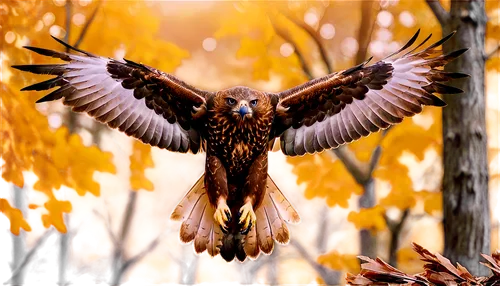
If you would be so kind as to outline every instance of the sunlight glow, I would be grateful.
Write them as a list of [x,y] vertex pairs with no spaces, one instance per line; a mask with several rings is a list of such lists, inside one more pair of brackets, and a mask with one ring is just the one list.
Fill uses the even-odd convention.
[[120,48],[115,50],[114,54],[114,58],[117,59],[123,59],[125,57],[126,51],[124,46],[122,45]]
[[329,23],[323,24],[320,29],[320,33],[321,37],[328,40],[333,38],[334,37],[336,32],[335,28],[332,24]]
[[353,57],[357,52],[359,48],[359,46],[358,42],[355,38],[351,37],[346,37],[341,43],[341,51],[345,56],[349,57]]
[[55,20],[55,16],[52,12],[48,12],[44,14],[42,18],[43,21],[46,26],[49,26],[53,24]]
[[392,25],[394,18],[393,20],[393,15],[389,12],[384,10],[380,12],[379,12],[377,16],[377,22],[379,26],[386,28]]
[[50,127],[54,129],[55,129],[59,128],[62,124],[62,119],[60,114],[58,113],[51,113],[48,117],[48,122]]
[[77,26],[81,26],[85,24],[86,19],[85,15],[81,13],[76,13],[72,18],[72,22]]
[[416,22],[414,17],[413,14],[408,11],[404,11],[399,14],[399,21],[403,26],[408,27],[412,27],[415,25],[415,21]]
[[280,46],[280,54],[284,57],[288,57],[294,53],[294,47],[289,43],[285,43]]
[[204,50],[211,52],[215,50],[217,46],[217,41],[213,38],[209,37],[209,38],[204,39],[202,45]]
[[8,31],[5,35],[5,39],[6,43],[10,44],[14,42],[16,38],[16,36],[14,32],[10,31]]

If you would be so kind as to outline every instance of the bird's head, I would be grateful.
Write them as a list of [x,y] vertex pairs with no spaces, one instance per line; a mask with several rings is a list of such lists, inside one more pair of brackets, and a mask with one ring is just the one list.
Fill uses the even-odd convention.
[[234,87],[224,90],[218,92],[214,101],[214,108],[220,111],[230,118],[232,118],[238,122],[252,121],[252,119],[255,119],[268,112],[270,107],[269,97],[260,91],[251,89],[247,87]]

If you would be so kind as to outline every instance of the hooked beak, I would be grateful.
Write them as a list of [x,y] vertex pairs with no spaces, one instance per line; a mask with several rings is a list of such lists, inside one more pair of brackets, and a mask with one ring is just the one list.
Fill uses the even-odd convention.
[[242,119],[249,117],[249,119],[252,115],[252,111],[249,107],[247,102],[243,100],[240,103],[236,110],[232,111],[235,113],[239,114]]
[[249,111],[248,112],[248,107],[244,105],[242,106],[240,106],[239,113],[242,118],[245,117],[246,113],[247,115]]

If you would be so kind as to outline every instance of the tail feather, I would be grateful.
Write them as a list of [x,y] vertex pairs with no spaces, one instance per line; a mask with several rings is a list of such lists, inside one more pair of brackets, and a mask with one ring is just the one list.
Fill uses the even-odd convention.
[[257,220],[255,228],[256,228],[258,245],[263,253],[267,254],[271,253],[274,247],[274,243],[272,235],[272,229],[266,214],[264,209],[266,208],[260,207],[255,211],[256,217],[257,215]]
[[222,243],[223,234],[219,227],[218,227],[214,224],[212,224],[212,227],[210,232],[209,239],[207,246],[207,251],[209,255],[213,257],[219,254]]
[[201,219],[199,227],[194,239],[194,248],[197,253],[201,253],[208,249],[207,248],[209,241],[209,237],[213,227],[213,223],[214,209],[209,202],[207,203],[204,209],[203,215]]
[[[215,207],[210,204],[204,185],[204,176],[202,176],[181,201],[171,215],[171,219],[183,221],[180,231],[180,239],[187,243],[193,241],[196,253],[201,253],[206,250],[211,257],[220,254],[227,261],[232,261],[235,257],[240,261],[244,261],[248,255],[251,259],[256,259],[260,253],[270,254],[274,247],[274,241],[284,244],[289,243],[290,235],[286,222],[296,223],[300,220],[297,213],[268,175],[267,186],[262,203],[254,210],[256,215],[256,225],[251,228],[249,233],[245,235],[241,234],[237,220],[232,221],[228,234],[222,233],[220,227],[214,220]],[[238,209],[234,208],[231,212],[236,213]]]
[[244,248],[244,250],[248,257],[252,259],[256,259],[259,256],[260,252],[260,248],[258,244],[256,227],[252,227],[247,235],[245,239]]
[[[270,198],[269,194],[266,194],[261,206],[264,209],[265,217],[260,219],[267,220],[267,224],[271,227],[271,233],[273,239],[280,243],[285,244],[289,242],[289,232],[285,222],[280,215],[278,210]],[[256,218],[259,219],[259,217]]]
[[190,190],[183,198],[174,210],[170,218],[177,221],[179,220],[183,220],[187,219],[199,197],[205,193],[204,182],[204,175],[202,175],[195,184]]
[[301,220],[297,212],[285,197],[274,182],[268,174],[267,185],[267,191],[272,202],[278,211],[278,212],[285,221],[289,223],[297,223]]
[[190,214],[188,218],[183,222],[181,226],[180,235],[181,241],[185,242],[189,242],[193,240],[200,229],[200,223],[206,208],[209,204],[207,195],[204,194],[199,197]]

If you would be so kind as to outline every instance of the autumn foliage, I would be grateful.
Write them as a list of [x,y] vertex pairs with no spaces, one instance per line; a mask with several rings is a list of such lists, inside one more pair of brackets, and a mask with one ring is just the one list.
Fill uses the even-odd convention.
[[[48,36],[51,34],[62,39],[68,36],[68,42],[95,54],[111,57],[123,57],[152,66],[166,72],[173,72],[186,60],[197,55],[180,44],[162,39],[162,20],[149,1],[127,1],[127,9],[122,9],[120,1],[72,1],[71,34],[66,34],[65,1],[9,1],[0,5],[1,44],[0,117],[0,154],[2,162],[2,178],[20,187],[24,186],[26,174],[32,172],[38,178],[32,188],[46,197],[45,203],[38,205],[30,204],[29,209],[43,209],[40,221],[46,228],[53,227],[62,233],[67,231],[63,217],[72,211],[72,202],[60,199],[57,192],[65,186],[81,196],[87,195],[100,196],[101,188],[94,176],[97,172],[115,174],[119,166],[114,165],[112,155],[85,141],[80,133],[69,126],[50,123],[49,116],[63,117],[69,111],[56,104],[34,104],[38,98],[35,92],[20,92],[21,88],[35,82],[35,77],[10,69],[11,64],[44,63],[40,56],[22,49],[23,45],[38,46],[50,49],[62,49]],[[402,1],[378,1],[371,12],[375,15],[388,13],[392,20],[388,25],[376,18],[371,36],[372,44],[361,48],[355,38],[363,12],[348,1],[280,1],[262,2],[240,1],[234,3],[234,9],[216,16],[210,14],[210,22],[216,27],[213,36],[222,47],[226,43],[238,63],[231,66],[222,60],[219,64],[228,73],[234,74],[240,85],[256,86],[274,82],[273,88],[282,90],[305,82],[309,76],[319,77],[328,73],[328,69],[341,70],[355,65],[356,51],[364,49],[377,60],[399,47],[420,27],[423,35],[433,34],[430,42],[441,37],[440,26],[431,16],[425,1]],[[358,229],[380,236],[390,228],[388,213],[394,211],[399,214],[407,212],[441,221],[442,199],[439,182],[442,150],[441,109],[427,107],[422,113],[382,133],[377,133],[346,146],[345,150],[364,166],[370,165],[376,151],[381,153],[370,175],[376,185],[376,206],[368,208],[353,206],[351,200],[364,194],[363,187],[341,160],[329,150],[319,154],[287,158],[306,199],[321,199],[331,208],[350,209],[346,220]],[[362,258],[361,274],[348,276],[347,282],[357,285],[397,283],[422,285],[471,284],[491,285],[500,279],[500,255],[484,256],[495,275],[485,278],[472,277],[463,267],[451,265],[443,256],[432,254],[415,243],[413,252],[409,247],[400,247],[397,253],[398,260],[415,262],[418,255],[426,264],[423,274],[408,275],[377,259]],[[147,178],[146,169],[154,167],[151,147],[134,140],[130,157],[129,189],[153,191],[155,185]],[[333,249],[316,257],[316,262],[331,269],[354,273],[360,269],[356,254],[346,254]],[[21,212],[5,199],[0,199],[0,212],[9,219],[11,232],[16,235],[32,228]],[[310,31],[320,36],[326,18],[335,19],[333,35],[318,37],[326,48],[330,61],[325,63]],[[490,44],[500,41],[500,22],[490,21],[486,33]],[[487,71],[500,72],[500,58],[494,55],[486,64]],[[492,18],[499,15],[495,1],[486,1],[487,14]],[[491,163],[498,159],[499,147],[492,144],[488,158]],[[500,122],[500,112],[490,109],[487,122]],[[315,22],[307,23],[301,20],[310,10],[318,17]],[[427,173],[411,173],[409,165],[427,167]],[[413,24],[406,24],[401,19],[409,10]],[[96,9],[98,10],[89,29],[85,33],[86,25]],[[498,173],[492,173],[489,179],[498,180]],[[308,26],[309,32],[293,20]],[[187,28],[182,37],[190,37]],[[357,46],[346,50],[345,46]]]

